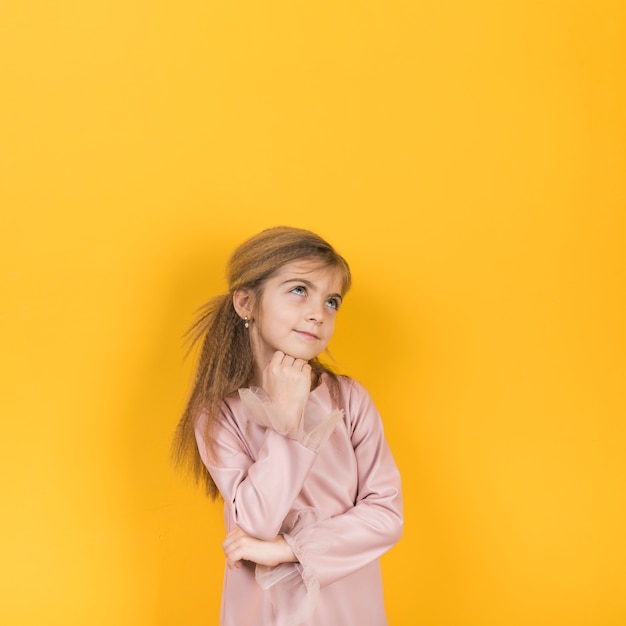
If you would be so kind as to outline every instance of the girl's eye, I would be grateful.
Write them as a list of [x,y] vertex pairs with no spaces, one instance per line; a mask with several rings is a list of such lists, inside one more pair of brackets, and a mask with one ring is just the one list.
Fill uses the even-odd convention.
[[326,301],[326,306],[328,306],[333,309],[338,310],[340,307],[340,301],[336,298],[331,298]]
[[291,292],[297,295],[304,295],[306,294],[306,290],[304,287],[300,286],[292,288],[291,291]]

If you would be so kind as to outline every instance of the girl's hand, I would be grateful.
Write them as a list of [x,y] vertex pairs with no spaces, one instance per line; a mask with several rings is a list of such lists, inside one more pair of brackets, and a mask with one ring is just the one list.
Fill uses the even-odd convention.
[[307,361],[300,359],[296,359],[278,350],[263,371],[262,376],[262,386],[274,405],[275,411],[283,424],[286,428],[297,425],[302,416],[311,389],[311,367]]
[[227,565],[229,569],[241,567],[243,560],[250,561],[261,565],[274,566],[284,562],[293,562],[298,561],[281,534],[269,541],[264,541],[251,537],[238,527],[234,527],[227,535],[222,545],[227,561]]

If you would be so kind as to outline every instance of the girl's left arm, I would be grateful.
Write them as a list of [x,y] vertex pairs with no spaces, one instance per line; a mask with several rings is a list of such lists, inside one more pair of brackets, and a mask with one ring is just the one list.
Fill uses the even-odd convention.
[[358,492],[354,506],[343,514],[305,525],[284,536],[303,569],[315,577],[322,587],[356,571],[379,557],[393,546],[400,539],[403,528],[403,506],[400,475],[385,438],[380,417],[368,393],[356,381],[350,381],[351,387],[348,396],[348,411],[353,428],[352,441],[358,468]]

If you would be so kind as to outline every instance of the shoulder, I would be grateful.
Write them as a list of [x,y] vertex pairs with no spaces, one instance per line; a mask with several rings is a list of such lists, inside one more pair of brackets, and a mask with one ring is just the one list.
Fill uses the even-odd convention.
[[347,376],[338,376],[340,390],[341,404],[344,411],[346,424],[349,430],[352,443],[356,447],[367,441],[376,441],[382,438],[384,429],[381,416],[369,392],[359,381]]
[[357,380],[348,376],[341,375],[337,377],[338,384],[341,394],[347,401],[354,402],[371,401],[371,396],[364,386]]
[[378,422],[380,418],[378,411],[369,392],[360,382],[355,379],[348,376],[341,375],[336,378],[338,389],[338,403],[343,410],[348,421],[351,425],[353,429],[360,423]]
[[248,421],[246,412],[239,391],[230,394],[223,399],[220,412],[219,419],[224,422],[241,427]]

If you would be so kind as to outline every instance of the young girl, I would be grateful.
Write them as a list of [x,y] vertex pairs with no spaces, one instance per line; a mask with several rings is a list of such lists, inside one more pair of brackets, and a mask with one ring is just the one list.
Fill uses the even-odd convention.
[[333,335],[335,320],[351,281],[349,265],[327,242],[307,230],[285,227],[267,229],[242,244],[232,255],[228,270],[229,292],[210,301],[191,330],[194,341],[203,342],[190,398],[176,433],[174,451],[177,461],[190,461],[198,479],[202,480],[213,497],[220,493],[223,499],[226,534],[223,544],[226,562],[221,614],[221,626],[386,626],[379,557],[398,541],[404,526],[400,477],[383,434],[380,417],[365,389],[354,380],[335,374],[318,360]]

